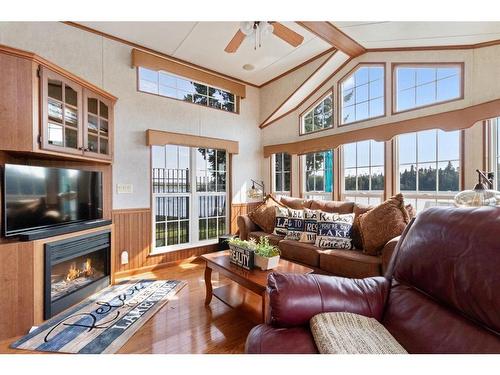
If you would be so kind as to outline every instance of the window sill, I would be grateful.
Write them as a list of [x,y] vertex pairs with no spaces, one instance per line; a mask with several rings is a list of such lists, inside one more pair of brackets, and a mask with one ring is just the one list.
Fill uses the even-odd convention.
[[218,244],[218,239],[211,239],[213,240],[199,241],[201,242],[192,243],[177,245],[166,246],[157,248],[153,248],[148,256],[154,256],[173,252],[177,251],[190,249]]

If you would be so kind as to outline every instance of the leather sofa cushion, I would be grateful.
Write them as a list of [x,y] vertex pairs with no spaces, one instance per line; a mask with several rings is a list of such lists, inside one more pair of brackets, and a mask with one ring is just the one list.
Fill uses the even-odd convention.
[[[460,314],[454,309],[439,303],[411,286],[403,285],[393,281],[393,285],[390,291],[382,323],[396,339],[409,353],[420,354],[500,353],[500,339],[497,333],[488,330]],[[484,310],[499,317],[498,310],[492,304]],[[429,282],[439,282],[440,275],[433,273],[428,276]],[[463,302],[473,305],[475,298],[470,294]],[[447,279],[452,278],[448,273]]]
[[381,258],[364,254],[358,250],[347,250],[334,249],[321,251],[319,266],[323,270],[338,276],[354,278],[361,278],[377,276],[381,276],[381,266],[382,262]]
[[285,196],[281,196],[280,201],[280,203],[292,209],[298,210],[306,208],[310,208],[311,202],[313,201],[300,198],[289,197]]
[[435,300],[487,327],[498,334],[500,330],[500,251],[499,243],[500,223],[500,207],[464,208],[449,208],[437,207],[428,209],[418,214],[413,224],[409,229],[401,243],[395,258],[394,278],[402,283],[412,286],[430,296]]
[[353,213],[354,207],[354,202],[340,201],[329,201],[313,200],[309,208],[313,210],[319,210],[330,213],[335,213],[344,214]]
[[358,222],[361,235],[363,252],[369,255],[378,255],[389,240],[402,234],[406,226],[410,221],[409,216],[404,206],[404,200],[402,194],[397,194],[371,210],[359,216]]
[[268,194],[263,203],[258,206],[254,211],[248,213],[248,217],[258,226],[264,231],[268,233],[272,233],[274,229],[275,223],[275,206],[282,206],[275,198]]
[[383,325],[379,323],[376,319],[357,314],[346,312],[329,312],[315,315],[310,322],[311,331],[318,349],[321,354],[407,354],[406,350],[399,344]]
[[283,236],[267,233],[263,231],[253,231],[255,232],[250,232],[248,236],[250,240],[251,238],[255,239],[258,242],[260,238],[261,237],[265,236],[269,238],[269,243],[275,246],[277,246],[280,241],[284,239],[284,236]]
[[282,257],[288,260],[295,261],[314,267],[319,267],[320,249],[311,244],[290,240],[284,240],[279,242],[279,248],[281,252]]

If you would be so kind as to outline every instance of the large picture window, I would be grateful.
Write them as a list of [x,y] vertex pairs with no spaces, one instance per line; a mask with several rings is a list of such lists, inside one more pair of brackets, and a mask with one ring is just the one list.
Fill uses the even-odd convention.
[[385,148],[383,142],[378,142],[371,140],[342,145],[343,156],[344,190],[344,199],[360,203],[374,205],[379,204],[383,201],[384,187],[384,154]]
[[237,112],[237,97],[233,94],[227,91],[196,82],[161,71],[155,71],[141,67],[138,67],[138,87],[139,91],[145,92],[193,103],[200,105],[223,110],[230,112]]
[[311,153],[302,156],[304,172],[304,196],[308,199],[319,199],[330,200],[332,199],[333,185],[333,150],[323,152]]
[[340,124],[343,125],[368,119],[383,116],[385,112],[384,65],[362,65],[340,82],[341,110]]
[[152,178],[153,212],[154,220],[153,233],[155,252],[169,251],[191,246],[204,242],[217,240],[219,235],[226,233],[227,223],[227,189],[226,185],[227,177],[227,154],[225,150],[219,150],[169,145],[165,146],[152,146]]
[[274,179],[273,184],[273,191],[277,196],[284,195],[289,196],[291,191],[291,155],[286,153],[278,153],[274,155],[273,166],[273,175]]
[[396,112],[403,111],[462,98],[462,65],[454,65],[397,65],[395,69],[395,108]]
[[318,103],[312,108],[301,116],[301,134],[305,134],[333,127],[333,114],[332,97],[332,93],[330,92]]
[[451,205],[455,194],[460,190],[460,131],[445,132],[441,130],[428,130],[398,136],[399,182],[399,191],[403,193],[406,199],[415,206],[418,212],[426,208],[437,205]]

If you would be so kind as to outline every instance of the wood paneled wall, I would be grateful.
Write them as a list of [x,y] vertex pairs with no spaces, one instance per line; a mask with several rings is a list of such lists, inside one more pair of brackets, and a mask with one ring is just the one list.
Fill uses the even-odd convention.
[[[115,272],[115,277],[123,277],[124,275],[131,274],[160,267],[166,264],[178,262],[188,258],[195,257],[213,251],[217,249],[217,245],[213,245],[197,247],[155,255],[150,254],[151,250],[152,230],[152,224],[151,209],[147,208],[139,208],[137,209],[129,209],[113,210],[112,215],[112,219],[114,226],[114,238],[115,258],[113,259]],[[250,203],[234,204],[231,207],[231,233],[236,233],[237,229],[236,219],[240,215],[246,214],[256,208],[261,202]],[[128,264],[121,265],[121,253],[127,250],[129,259]]]
[[238,230],[237,223],[237,218],[238,216],[247,214],[252,211],[259,205],[262,203],[260,202],[253,202],[249,203],[240,203],[232,204],[231,206],[230,229],[232,234],[236,234]]
[[[154,255],[150,254],[151,250],[152,231],[151,224],[152,220],[151,211],[148,207],[143,209],[133,209],[113,210],[112,219],[114,224],[115,258],[115,277],[122,277],[126,275],[153,269],[170,263],[179,262],[185,259],[213,251],[217,249],[217,245],[198,247]],[[129,258],[128,264],[121,265],[121,253],[127,250]]]

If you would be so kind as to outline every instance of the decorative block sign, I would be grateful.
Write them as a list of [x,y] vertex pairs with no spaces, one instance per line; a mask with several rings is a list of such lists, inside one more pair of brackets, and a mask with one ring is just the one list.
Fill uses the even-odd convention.
[[248,270],[251,270],[254,266],[254,250],[247,249],[230,244],[230,262]]

